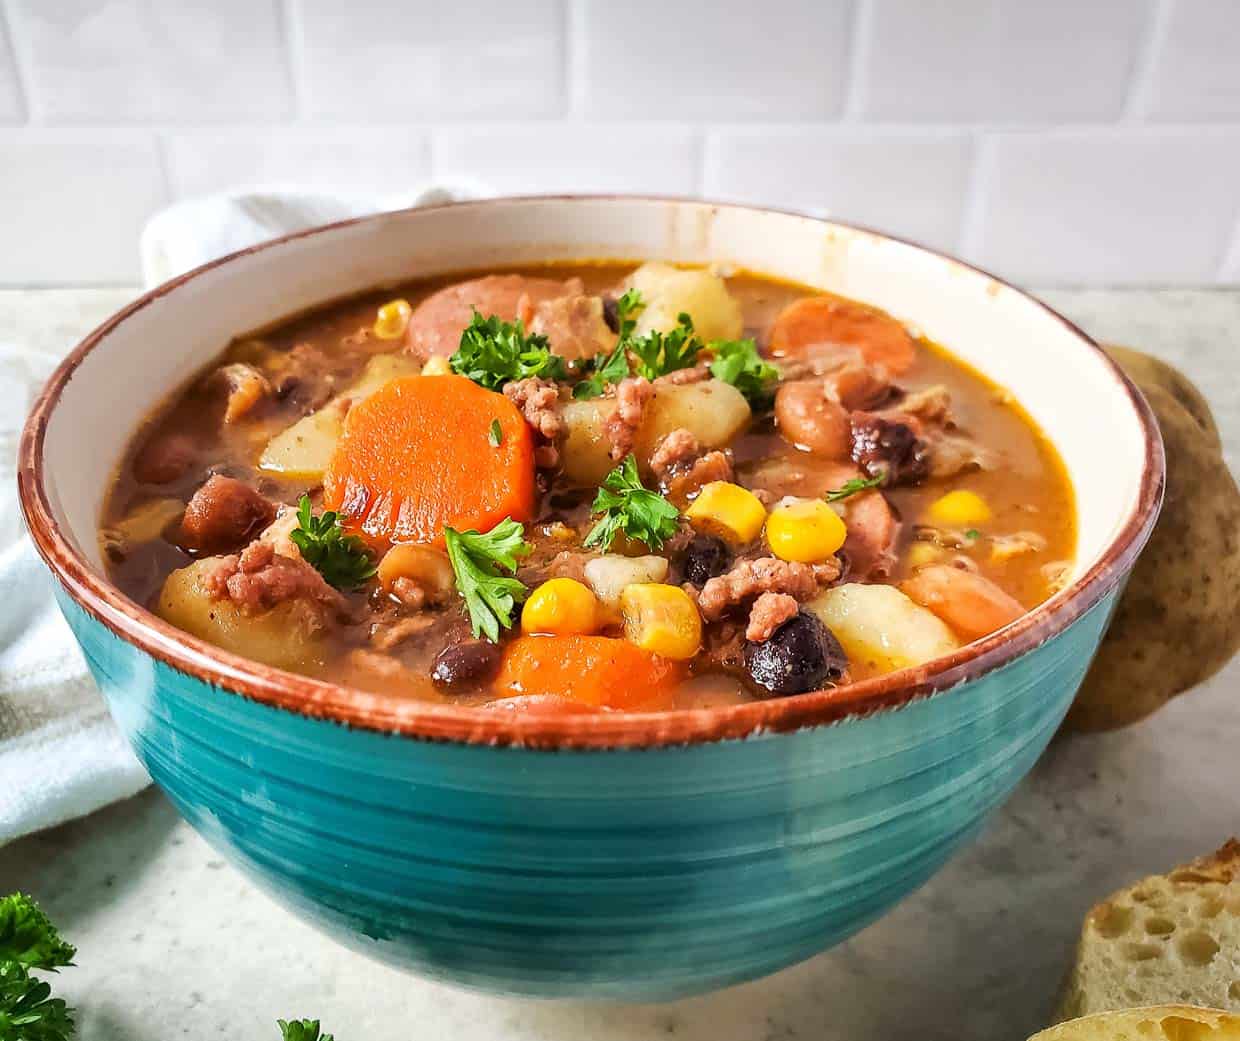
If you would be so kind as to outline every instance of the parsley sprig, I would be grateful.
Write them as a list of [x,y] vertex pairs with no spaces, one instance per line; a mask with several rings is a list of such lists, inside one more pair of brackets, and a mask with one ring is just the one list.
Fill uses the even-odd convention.
[[826,492],[824,496],[826,502],[831,503],[843,500],[855,495],[878,487],[883,484],[886,478],[885,473],[881,472],[870,478],[852,478],[839,488]]
[[676,327],[665,333],[653,330],[641,337],[630,339],[629,350],[636,360],[634,371],[637,375],[653,380],[674,371],[693,367],[696,363],[698,354],[703,345],[695,335],[693,321],[687,313],[681,312],[678,316]]
[[447,552],[455,574],[458,591],[465,603],[474,637],[484,634],[493,643],[498,642],[501,629],[513,626],[513,608],[527,597],[528,589],[518,579],[501,574],[501,569],[515,575],[519,559],[529,554],[531,547],[524,539],[524,526],[508,517],[485,534],[474,530],[458,531],[450,526],[444,529]]
[[316,1020],[303,1019],[289,1021],[281,1020],[277,1021],[282,1034],[282,1041],[334,1041],[334,1035],[320,1033],[320,1022]]
[[628,346],[636,325],[636,318],[646,306],[639,292],[630,288],[616,300],[618,340],[612,351],[595,357],[590,364],[591,371],[587,377],[573,387],[573,397],[578,400],[594,398],[603,394],[608,386],[619,382],[629,375]]
[[645,488],[641,482],[634,457],[630,455],[606,476],[592,505],[592,512],[604,514],[590,531],[582,544],[586,548],[598,546],[607,551],[619,534],[644,543],[650,548],[657,550],[677,532],[679,511],[660,495]]
[[32,1041],[66,1041],[73,1036],[74,1025],[71,1011],[62,999],[52,997],[49,984],[31,974],[32,970],[51,972],[71,964],[76,950],[62,940],[44,914],[30,898],[19,893],[0,899],[0,1038],[14,1038]]
[[299,500],[298,515],[299,527],[292,530],[289,537],[297,547],[305,561],[315,568],[330,585],[343,590],[357,589],[376,573],[376,567],[364,543],[356,536],[346,535],[334,511],[327,511],[317,518],[313,515],[309,497],[304,495]]
[[565,379],[566,373],[563,359],[552,353],[548,339],[540,334],[526,334],[522,322],[508,323],[494,315],[485,317],[475,310],[471,322],[462,333],[458,350],[448,359],[451,370],[488,389],[498,391],[508,382],[533,377],[555,380]]
[[761,357],[752,338],[733,341],[713,341],[708,348],[715,354],[709,368],[713,376],[736,387],[755,408],[768,408],[773,396],[772,391],[781,374],[778,368]]

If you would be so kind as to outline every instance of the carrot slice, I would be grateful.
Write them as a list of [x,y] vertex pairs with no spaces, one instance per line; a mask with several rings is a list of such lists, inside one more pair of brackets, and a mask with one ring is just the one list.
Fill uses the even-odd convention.
[[[324,506],[339,512],[346,526],[378,541],[440,543],[444,526],[485,531],[506,517],[527,522],[534,515],[535,477],[532,435],[522,415],[508,399],[457,375],[406,377],[392,381],[350,410],[324,479]],[[491,424],[498,423],[499,436],[496,440]]]
[[787,306],[777,317],[770,331],[769,351],[772,356],[781,357],[800,354],[812,347],[834,346],[858,349],[866,363],[882,365],[893,375],[903,374],[912,366],[915,356],[915,342],[902,324],[885,313],[858,303],[824,295],[802,298]]
[[554,696],[583,704],[618,709],[658,711],[672,707],[672,693],[684,670],[675,663],[645,651],[622,639],[599,636],[520,637],[508,645],[494,687],[496,692],[506,696],[529,695]]

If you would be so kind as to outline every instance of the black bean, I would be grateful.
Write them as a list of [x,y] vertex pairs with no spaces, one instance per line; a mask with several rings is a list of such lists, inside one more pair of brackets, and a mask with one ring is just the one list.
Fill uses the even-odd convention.
[[703,587],[708,580],[725,572],[731,563],[731,555],[725,543],[715,536],[697,535],[687,545],[680,560],[680,566],[684,581],[688,582],[698,588]]
[[615,333],[619,333],[619,323],[618,300],[615,296],[607,295],[602,298],[603,316],[605,323],[611,332]]
[[911,428],[906,424],[863,413],[853,413],[851,427],[852,440],[851,451],[852,459],[871,477],[886,475],[886,485],[919,483],[929,475],[929,453],[927,444],[917,437]]
[[767,641],[759,642],[746,642],[744,650],[745,665],[755,683],[773,694],[788,695],[819,689],[841,681],[847,669],[847,657],[833,633],[814,615],[801,611],[778,627]]
[[491,677],[498,667],[501,655],[498,645],[478,640],[467,640],[447,646],[437,655],[432,665],[431,676],[436,686],[446,689],[457,689],[479,685]]

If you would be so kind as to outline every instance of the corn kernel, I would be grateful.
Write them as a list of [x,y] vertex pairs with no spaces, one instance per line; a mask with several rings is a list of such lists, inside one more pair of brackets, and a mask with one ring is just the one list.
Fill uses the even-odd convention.
[[759,535],[766,520],[766,509],[758,498],[750,491],[732,483],[719,481],[706,484],[685,514],[695,530],[721,537],[736,544],[743,544],[751,541]]
[[922,541],[916,541],[909,546],[906,557],[909,568],[913,570],[933,564],[942,562],[945,556],[944,551],[934,543]]
[[929,505],[927,512],[928,519],[936,523],[953,527],[968,527],[984,524],[992,518],[991,510],[984,499],[975,493],[967,490],[955,490],[944,495]]
[[806,563],[818,563],[830,558],[842,547],[847,534],[845,523],[823,500],[808,499],[794,501],[776,508],[767,518],[766,527],[767,542],[775,556],[787,561]]
[[440,356],[433,356],[426,361],[421,371],[421,375],[430,376],[450,375],[452,372],[449,361],[446,357]]
[[412,312],[410,304],[405,299],[394,299],[378,309],[373,329],[374,335],[381,340],[393,340],[400,339],[404,334]]
[[697,606],[684,590],[677,586],[658,583],[638,583],[627,586],[620,595],[620,605],[625,637],[640,648],[673,660],[687,660],[695,655],[700,647],[702,630],[701,619]]
[[572,579],[560,577],[548,580],[532,592],[524,605],[521,616],[521,627],[524,632],[545,635],[587,635],[596,632],[599,626],[599,605],[596,596],[588,587]]

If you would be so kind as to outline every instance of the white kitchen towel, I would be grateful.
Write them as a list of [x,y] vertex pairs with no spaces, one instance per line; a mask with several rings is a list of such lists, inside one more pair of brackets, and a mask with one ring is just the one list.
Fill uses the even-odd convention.
[[[17,505],[15,463],[17,443],[27,410],[61,356],[0,343],[0,843],[83,815],[142,790],[150,781],[114,725],[52,597],[52,582],[24,533]],[[276,188],[178,202],[150,219],[141,237],[141,258],[145,284],[152,286],[217,257],[285,233],[367,213],[485,194],[477,185],[458,185],[395,196],[334,195]]]

